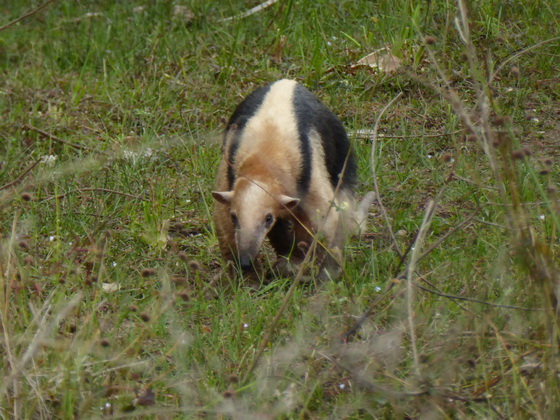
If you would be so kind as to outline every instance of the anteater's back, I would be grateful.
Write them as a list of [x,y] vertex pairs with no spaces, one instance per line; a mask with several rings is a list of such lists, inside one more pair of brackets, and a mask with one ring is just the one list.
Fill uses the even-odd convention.
[[338,184],[345,162],[346,166],[342,179],[342,188],[352,189],[356,179],[356,165],[345,130],[335,115],[310,92],[303,86],[292,80],[281,80],[272,84],[259,88],[247,97],[237,108],[228,122],[224,144],[224,151],[230,164],[228,171],[228,188],[233,188],[239,161],[252,153],[261,153],[280,164],[279,159],[296,164],[285,169],[292,171],[297,183],[298,195],[305,195],[309,190],[314,172],[324,169],[328,175],[328,179],[333,188]]

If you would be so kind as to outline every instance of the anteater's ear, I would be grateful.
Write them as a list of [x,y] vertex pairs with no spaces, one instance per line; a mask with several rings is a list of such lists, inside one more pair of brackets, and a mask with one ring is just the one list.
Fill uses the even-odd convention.
[[295,208],[299,203],[300,199],[284,195],[282,195],[278,197],[278,201],[279,201],[281,205],[283,205],[286,209],[291,210]]
[[213,198],[219,202],[223,204],[230,204],[233,198],[233,191],[220,192],[214,191],[212,193]]

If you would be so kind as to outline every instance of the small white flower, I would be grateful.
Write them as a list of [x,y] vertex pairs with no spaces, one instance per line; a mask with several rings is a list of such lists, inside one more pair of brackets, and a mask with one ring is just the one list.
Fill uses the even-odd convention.
[[513,92],[514,90],[514,88],[510,87],[506,89],[505,92],[508,93]]
[[541,215],[540,216],[539,214],[538,219],[542,221],[545,220],[545,215],[543,214]]
[[539,123],[539,119],[535,117],[534,117],[530,119],[532,120],[531,121],[535,123]]
[[49,235],[49,241],[51,241],[51,242],[55,240],[55,236],[51,235],[50,237]]
[[136,153],[132,151],[128,150],[125,150],[123,153],[124,158],[127,159],[133,159],[136,155]]
[[115,283],[102,283],[102,289],[104,292],[111,293],[118,292],[116,291],[120,290],[120,285],[119,285]]
[[380,292],[382,290],[380,286],[375,286],[374,288],[375,292]]
[[45,164],[48,166],[53,166],[57,158],[57,156],[55,155],[45,155],[41,157],[41,163]]
[[345,384],[342,383],[337,386],[342,390],[345,389]]
[[124,150],[123,153],[123,157],[127,160],[131,161],[134,163],[143,158],[149,158],[153,157],[154,153],[153,149],[147,147],[144,151],[140,152],[133,151],[129,150]]
[[112,266],[115,267],[117,266],[117,262],[112,262]]
[[243,326],[244,329],[247,329],[248,328],[248,324],[246,323],[244,323]]

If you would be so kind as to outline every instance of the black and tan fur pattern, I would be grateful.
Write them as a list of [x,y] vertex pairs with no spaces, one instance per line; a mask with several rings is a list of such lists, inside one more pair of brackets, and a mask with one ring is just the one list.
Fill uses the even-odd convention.
[[218,171],[216,191],[212,193],[216,201],[214,220],[222,254],[226,259],[237,261],[245,272],[252,269],[263,240],[267,237],[278,255],[297,261],[303,259],[305,251],[297,244],[311,244],[313,234],[321,233],[328,247],[341,250],[344,243],[344,225],[339,207],[352,207],[353,189],[356,178],[356,163],[345,130],[337,118],[312,94],[303,86],[291,80],[281,80],[252,92],[237,108],[228,123],[224,137],[223,156]]

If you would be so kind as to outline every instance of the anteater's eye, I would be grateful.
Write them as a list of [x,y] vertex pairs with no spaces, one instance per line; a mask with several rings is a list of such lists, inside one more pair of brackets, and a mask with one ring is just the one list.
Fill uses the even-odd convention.
[[238,225],[238,219],[236,214],[232,212],[230,215],[231,216],[231,220],[234,226],[237,227]]
[[265,224],[268,226],[270,226],[274,220],[273,214],[269,213],[265,216]]

